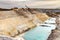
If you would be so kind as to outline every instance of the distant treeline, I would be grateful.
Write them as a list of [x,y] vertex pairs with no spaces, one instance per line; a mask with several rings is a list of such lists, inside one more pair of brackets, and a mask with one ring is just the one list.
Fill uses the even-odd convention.
[[0,11],[9,11],[13,9],[4,9],[0,8]]
[[[53,13],[60,12],[60,9],[47,9],[35,8],[28,8],[31,9],[42,12],[47,13]],[[21,8],[16,8],[6,9],[0,8],[0,11],[8,11],[16,9],[20,9]]]

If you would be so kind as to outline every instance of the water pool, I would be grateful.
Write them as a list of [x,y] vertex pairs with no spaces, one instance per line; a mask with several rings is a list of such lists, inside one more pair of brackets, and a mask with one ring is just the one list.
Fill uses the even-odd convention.
[[24,36],[22,36],[26,39],[24,40],[47,40],[48,36],[50,35],[51,31],[50,27],[43,27],[45,28],[41,27],[39,27],[39,26],[35,28],[30,30],[31,31],[26,32]]
[[[46,27],[39,26],[35,27],[36,28],[29,30],[31,31],[26,32],[24,36],[22,37],[26,40],[47,40],[50,34],[51,34],[51,30],[55,29],[56,28],[55,24],[46,24],[48,27],[44,26]],[[41,24],[44,25],[45,25],[45,24]]]

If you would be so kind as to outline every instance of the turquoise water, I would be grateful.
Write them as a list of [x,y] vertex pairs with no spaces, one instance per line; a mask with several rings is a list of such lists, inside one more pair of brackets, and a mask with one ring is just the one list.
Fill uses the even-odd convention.
[[35,28],[30,30],[31,31],[26,32],[24,36],[23,36],[25,40],[47,40],[48,36],[50,35],[51,31],[50,27],[43,27],[45,28],[41,27],[39,27],[39,26]]
[[[26,40],[47,40],[50,34],[51,34],[51,30],[55,29],[56,28],[55,24],[42,24],[39,26],[36,27],[36,28],[29,30],[31,31],[26,32],[24,36],[22,37]],[[41,26],[42,25],[46,25],[49,27],[43,26],[45,27]],[[51,20],[49,23],[52,22]]]

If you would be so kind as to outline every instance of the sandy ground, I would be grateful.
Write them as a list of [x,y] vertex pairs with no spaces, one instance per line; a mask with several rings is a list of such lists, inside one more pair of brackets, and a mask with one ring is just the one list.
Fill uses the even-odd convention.
[[[56,29],[52,31],[51,35],[49,37],[48,40],[60,40],[60,29]],[[3,14],[1,14],[2,12],[0,12],[0,16],[1,16],[0,18],[2,19],[1,17],[4,16],[3,19],[7,17],[7,15],[10,17],[11,17],[11,14],[12,14],[12,17],[14,15],[14,17],[18,15],[14,13],[13,11],[11,12],[8,11],[7,13],[10,13],[6,15],[5,16]],[[18,37],[18,36],[16,37],[17,39],[20,38],[20,37]],[[60,28],[60,25],[56,27]],[[21,37],[21,39],[25,40]],[[5,12],[2,13],[6,14]],[[20,35],[21,36],[25,34]],[[2,16],[1,15],[2,15]]]

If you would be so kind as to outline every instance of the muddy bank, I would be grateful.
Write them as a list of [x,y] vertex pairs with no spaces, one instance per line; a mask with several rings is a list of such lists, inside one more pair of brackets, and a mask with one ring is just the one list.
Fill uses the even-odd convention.
[[60,40],[60,30],[53,30],[48,39],[49,40]]
[[60,16],[59,14],[56,18],[56,29],[52,31],[52,32],[49,37],[48,40],[60,40]]

